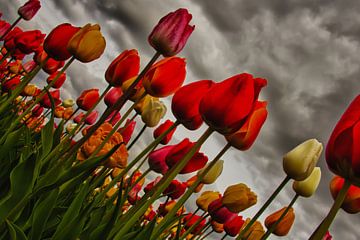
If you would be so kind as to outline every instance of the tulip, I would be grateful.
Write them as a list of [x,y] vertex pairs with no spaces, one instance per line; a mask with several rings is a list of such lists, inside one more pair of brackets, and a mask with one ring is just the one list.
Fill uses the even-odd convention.
[[39,117],[43,112],[44,108],[40,105],[36,105],[32,110],[32,115],[35,117]]
[[61,87],[64,83],[66,79],[66,75],[65,73],[61,73],[57,71],[57,72],[52,73],[47,79],[47,83],[49,84],[54,81],[56,77],[60,74],[60,75],[57,79],[55,83],[52,86],[52,87],[57,89]]
[[350,181],[354,185],[360,187],[360,160],[358,136],[360,136],[358,125],[360,118],[360,95],[358,95],[352,102],[340,119],[332,133],[330,138],[326,147],[326,161],[329,168],[332,172]]
[[267,82],[265,79],[257,78],[253,78],[251,74],[243,73],[242,74],[236,75],[221,82],[216,84],[205,94],[200,103],[199,111],[204,121],[214,130],[222,134],[231,134],[237,131],[244,125],[256,102],[259,94],[262,87],[266,86]]
[[[174,166],[177,162],[181,161],[187,152],[189,152],[191,148],[196,144],[191,142],[190,142],[188,138],[186,138],[178,144],[173,147],[167,155],[166,158],[166,162],[169,167],[170,168]],[[203,153],[197,152],[193,155],[193,156],[188,162],[185,166],[180,172],[180,174],[184,174],[193,172],[198,170],[204,167],[206,164],[208,160],[207,155],[206,157]]]
[[299,195],[303,197],[309,197],[313,195],[317,188],[320,182],[321,176],[321,170],[319,167],[315,167],[313,171],[310,175],[310,176],[305,179],[306,180],[298,181],[294,181],[293,186],[293,190]]
[[211,220],[211,224],[212,228],[216,233],[220,233],[224,232],[224,224],[219,223],[214,220]]
[[196,204],[198,208],[199,208],[205,212],[207,212],[210,204],[211,203],[216,200],[221,198],[221,194],[219,192],[211,191],[204,191],[196,200]]
[[78,125],[75,123],[71,123],[67,125],[66,128],[65,127],[67,133],[71,133]]
[[84,122],[86,123],[84,124],[93,125],[96,121],[98,117],[99,113],[99,112],[95,110],[96,111],[93,111],[86,117]]
[[140,67],[140,58],[138,54],[137,50],[133,49],[131,50],[126,50],[123,52],[110,64],[105,73],[105,78],[106,80],[111,86],[120,87],[125,81],[135,77],[138,75]]
[[222,199],[220,198],[216,200],[215,200],[210,203],[208,207],[208,211],[212,219],[213,219],[218,222],[223,224],[233,219],[238,215],[228,210],[222,203]]
[[[260,240],[262,236],[263,236],[265,232],[263,228],[263,227],[259,221],[256,221],[242,236],[240,239],[243,240]],[[247,218],[241,229],[241,231],[243,230],[250,221],[250,218]]]
[[65,109],[64,107],[59,105],[60,106],[56,106],[54,110],[54,116],[57,118],[63,118],[64,113]]
[[156,63],[148,70],[143,79],[142,82],[145,89],[148,94],[155,97],[165,97],[170,95],[176,92],[180,88],[183,83],[185,79],[186,73],[186,64],[185,59],[177,57],[171,57],[160,60]]
[[[352,185],[347,192],[344,200],[341,206],[342,209],[348,213],[353,214],[360,212],[360,187],[357,187]],[[331,195],[335,200],[339,193],[341,188],[342,188],[344,183],[344,179],[338,176],[334,176],[330,183],[330,187]]]
[[[214,183],[221,174],[223,170],[223,165],[224,161],[222,160],[218,160],[212,167],[204,176],[201,180],[201,183],[206,184],[210,184]],[[197,173],[198,176],[202,175],[206,168],[208,167],[209,163],[206,166]]]
[[4,38],[4,46],[8,52],[9,51],[12,52],[13,55],[16,48],[15,39],[16,35],[17,35],[23,32],[19,27],[16,27],[8,33]]
[[172,99],[172,103],[171,108],[174,115],[179,122],[184,125],[187,129],[192,130],[196,130],[202,125],[203,121],[199,111],[199,105],[202,98],[209,90],[214,84],[214,82],[210,80],[201,80],[184,86],[179,89],[174,95]]
[[35,96],[35,92],[36,93],[38,88],[37,87],[37,86],[33,84],[29,84],[26,86],[25,87],[22,93],[23,96]]
[[108,108],[109,107],[113,106],[121,97],[123,94],[123,92],[121,88],[117,87],[114,87],[116,88],[112,88],[106,95],[105,94],[104,101]]
[[43,42],[46,34],[42,34],[41,31],[37,30],[32,30],[34,31],[27,31],[17,34],[14,38],[14,42],[16,46],[21,52],[25,54],[29,54],[33,52],[42,45]]
[[97,89],[89,89],[84,91],[83,91],[76,101],[77,104],[79,108],[85,111],[87,111],[93,107],[98,101],[100,97],[99,94],[99,90]]
[[329,232],[328,230],[326,234],[323,239],[324,240],[332,240],[333,239],[330,233]]
[[[172,201],[168,201],[165,205],[165,203],[159,205],[158,212],[158,213],[160,216],[164,216],[171,211],[171,209],[175,206],[176,202],[175,200],[170,200]],[[178,216],[182,214],[184,212],[184,208],[180,208],[177,212],[177,214]]]
[[224,223],[224,229],[227,235],[234,237],[238,234],[245,221],[243,220],[242,216],[237,216],[231,220]]
[[[198,176],[196,175],[194,175],[194,176],[187,180],[186,183],[188,188],[189,188],[195,184],[196,184],[197,180],[198,180]],[[197,193],[201,191],[204,185],[203,183],[198,183],[195,189],[194,190],[195,193]]]
[[8,69],[10,73],[15,74],[20,74],[20,73],[22,70],[22,61],[20,60],[15,60],[17,61],[8,64]]
[[0,20],[0,41],[2,41],[5,33],[9,31],[9,29],[11,26],[11,24],[3,20]]
[[27,21],[31,20],[35,15],[41,7],[40,1],[38,0],[29,0],[22,6],[18,9],[18,13],[21,18]]
[[9,92],[10,90],[14,90],[21,82],[19,75],[18,77],[15,77],[9,80],[8,80],[2,84],[2,87],[1,85],[3,91],[5,92]]
[[145,194],[146,193],[152,190],[152,189],[161,179],[161,177],[156,177],[155,180],[154,180],[146,185],[143,190],[144,190]]
[[168,196],[172,199],[174,200],[180,198],[184,193],[186,189],[186,184],[183,183],[178,181],[179,180],[172,180],[169,186],[164,190],[163,194]]
[[121,118],[121,116],[119,112],[118,112],[115,111],[111,113],[105,120],[105,122],[109,122],[113,127]]
[[[159,137],[159,136],[165,132],[171,127],[174,125],[174,121],[173,123],[171,120],[167,120],[162,124],[153,132],[153,136],[155,139]],[[171,139],[173,135],[176,130],[176,128],[175,128],[169,132],[160,142],[162,144],[166,145]]]
[[151,206],[150,206],[147,211],[146,211],[144,215],[144,219],[148,221],[152,221],[156,216],[156,213]]
[[323,149],[323,145],[315,139],[310,139],[302,143],[286,154],[283,158],[283,168],[286,174],[291,178],[297,181],[301,181],[307,178],[312,172],[317,163]]
[[120,132],[123,137],[123,142],[124,140],[125,145],[129,142],[134,131],[136,125],[136,121],[135,121],[128,119],[126,120],[125,126],[119,129],[118,132]]
[[160,122],[161,118],[163,118],[166,113],[166,107],[164,103],[160,101],[154,99],[150,99],[150,102],[147,104],[142,113],[141,116],[142,121],[146,124],[147,127],[154,127]]
[[66,107],[63,114],[63,119],[65,120],[69,120],[72,116],[74,112],[73,108],[71,107]]
[[[286,236],[290,230],[294,222],[295,218],[295,214],[293,208],[291,207],[286,214],[278,224],[272,233],[278,236]],[[285,207],[268,216],[265,220],[265,226],[269,229],[278,221],[285,211],[287,207]]]
[[165,174],[168,170],[169,168],[167,164],[166,163],[166,157],[170,151],[174,146],[165,146],[150,153],[148,159],[149,168],[155,172],[162,174]]
[[254,108],[244,124],[239,130],[234,133],[230,135],[226,136],[226,140],[234,147],[242,151],[244,151],[250,148],[254,142],[259,133],[261,128],[265,121],[268,113],[266,109],[267,102],[262,102],[256,101]]
[[29,73],[34,70],[37,65],[37,63],[35,61],[31,60],[29,61],[24,64],[23,65],[23,70],[26,72],[24,73]]
[[67,50],[78,60],[84,63],[90,62],[97,59],[101,56],[105,49],[106,42],[100,31],[100,26],[97,24],[93,25],[87,24],[74,34],[69,41],[67,46]]
[[83,119],[85,115],[82,111],[81,113],[80,113],[75,117],[74,117],[73,121],[78,124],[81,122],[82,122]]
[[[59,105],[61,103],[60,96],[60,92],[57,88],[56,90],[52,91],[49,92],[54,102],[55,106]],[[48,94],[47,94],[43,96],[40,102],[41,105],[46,108],[50,108],[52,107],[50,98],[49,98]]]
[[[64,66],[64,61],[58,61],[52,58],[48,58],[48,54],[40,47],[35,53],[33,58],[36,63],[40,65],[41,64],[42,64],[42,68],[46,73],[51,74],[55,72],[59,69]],[[48,60],[45,62],[46,58]]]
[[162,18],[152,31],[148,38],[148,40],[151,46],[166,57],[175,55],[183,49],[188,39],[195,27],[188,24],[193,16],[185,9],[180,8],[174,12],[168,14]]
[[122,83],[121,88],[124,91],[122,92],[126,92],[131,91],[129,98],[131,101],[135,102],[139,102],[138,104],[144,100],[147,96],[149,97],[151,96],[147,95],[144,98],[145,91],[144,87],[142,85],[142,80],[141,80],[135,85],[133,89],[130,89],[130,88],[137,78],[138,77],[134,77]]
[[192,229],[191,233],[194,234],[199,234],[204,227],[206,223],[206,219],[204,217],[202,220],[202,217],[195,214],[187,214],[183,219],[184,224],[184,228],[187,230],[191,228],[193,225],[197,224],[197,226],[196,227]]
[[72,107],[75,103],[76,102],[72,99],[68,98],[69,99],[65,99],[62,104],[65,108],[67,108]]
[[246,209],[256,204],[257,200],[257,195],[248,188],[246,184],[241,183],[239,184],[234,185],[227,187],[227,188],[224,193],[222,200],[222,204],[228,208],[231,212],[237,213]]

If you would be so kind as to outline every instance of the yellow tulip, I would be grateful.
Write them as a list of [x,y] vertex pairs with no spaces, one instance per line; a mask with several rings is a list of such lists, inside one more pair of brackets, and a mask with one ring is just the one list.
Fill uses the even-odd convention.
[[312,172],[317,163],[323,149],[323,145],[315,139],[311,139],[306,141],[299,145],[289,152],[283,157],[283,168],[287,175],[294,180],[301,181],[307,178]]
[[[241,240],[260,240],[262,236],[263,236],[265,232],[263,227],[261,223],[258,221],[257,221],[242,235]],[[240,232],[243,230],[250,221],[250,218],[247,218],[245,222],[242,226]]]
[[65,108],[72,107],[75,103],[75,101],[73,99],[69,98],[67,99],[65,99],[62,104]]
[[294,181],[293,186],[293,190],[299,195],[303,197],[309,197],[313,195],[317,188],[320,182],[321,176],[321,170],[319,167],[315,167],[313,171],[310,175],[309,177],[302,181]]
[[206,212],[208,211],[208,208],[209,204],[215,200],[219,199],[221,196],[222,195],[218,192],[212,191],[205,191],[198,197],[196,201],[196,205],[202,210]]
[[232,212],[237,213],[246,209],[256,204],[257,200],[257,195],[253,192],[251,190],[246,184],[242,183],[230,186],[225,190],[224,195],[222,199],[222,203],[226,208]]
[[149,102],[145,107],[141,115],[142,119],[142,120],[146,125],[148,127],[154,127],[160,122],[161,118],[163,118],[166,113],[167,110],[166,107],[162,101],[156,100],[152,98]]
[[[211,184],[215,182],[216,180],[221,174],[223,170],[223,165],[224,161],[222,160],[218,160],[214,165],[206,174],[201,181],[201,183],[206,184]],[[200,176],[205,170],[208,167],[209,163],[204,167],[204,168],[198,171],[197,175]]]

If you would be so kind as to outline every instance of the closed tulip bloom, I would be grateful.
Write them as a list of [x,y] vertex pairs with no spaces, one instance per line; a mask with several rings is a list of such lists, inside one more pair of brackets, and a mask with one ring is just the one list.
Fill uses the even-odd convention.
[[205,212],[209,211],[208,210],[208,206],[214,201],[221,198],[221,194],[219,192],[211,191],[204,191],[196,200],[196,204],[198,208],[199,208]]
[[72,56],[70,52],[67,50],[67,46],[70,40],[80,29],[79,27],[76,27],[68,23],[64,23],[59,25],[52,30],[47,37],[44,42],[44,49],[47,54],[52,58],[58,61],[64,61],[68,59]]
[[63,114],[63,119],[65,120],[69,120],[72,115],[74,111],[72,107],[66,107]]
[[69,98],[67,99],[65,99],[62,104],[62,105],[66,108],[72,107],[75,103],[75,101],[73,99]]
[[222,204],[222,199],[220,198],[216,200],[215,200],[210,203],[208,207],[208,211],[212,219],[213,219],[218,222],[223,224],[234,219],[237,215],[237,214],[230,211]]
[[220,233],[224,232],[224,224],[219,223],[214,220],[211,220],[211,224],[212,228],[216,233]]
[[155,180],[154,180],[146,185],[143,190],[144,190],[145,194],[146,193],[153,189],[153,187],[163,178],[159,177],[156,177]]
[[286,154],[283,158],[283,168],[286,174],[291,178],[295,180],[300,181],[306,179],[312,172],[317,163],[323,149],[323,145],[315,139],[310,139],[302,143]]
[[[56,88],[57,89],[61,87],[64,83],[66,79],[66,73],[61,73],[57,80],[56,81],[52,86],[52,88]],[[49,84],[54,81],[57,76],[60,72],[58,72],[58,71],[50,75],[49,76],[47,79],[47,83]]]
[[[196,175],[192,176],[194,177],[189,178],[186,182],[188,188],[189,188],[195,184],[198,178],[198,176]],[[201,191],[204,185],[203,183],[199,183],[194,190],[195,193],[197,193]]]
[[[151,96],[149,95],[144,95],[146,96],[142,98],[135,106],[134,110],[140,115],[143,113],[150,101],[157,101],[160,99]],[[124,89],[123,90],[124,92]]]
[[179,89],[174,95],[172,99],[172,103],[171,108],[174,115],[179,122],[184,125],[187,129],[192,130],[196,130],[202,125],[203,121],[199,111],[199,107],[201,99],[209,90],[215,83],[210,80],[201,80],[184,86]]
[[85,63],[90,62],[99,58],[103,53],[105,49],[106,43],[105,39],[102,35],[100,31],[100,26],[97,24],[93,25],[87,24],[78,31],[73,36],[69,41],[67,46],[67,50],[78,60]]
[[138,75],[140,67],[140,58],[138,54],[138,51],[134,49],[130,50],[126,50],[123,52],[110,64],[105,73],[105,78],[108,83],[112,86],[116,87],[120,87],[125,81],[135,77]]
[[185,79],[186,73],[186,63],[184,58],[174,57],[166,58],[159,61],[152,66],[147,72],[142,80],[144,88],[149,95],[156,97],[166,97],[176,92],[180,88],[183,83]]
[[15,49],[16,51],[15,37],[19,34],[23,32],[19,27],[16,27],[10,31],[4,38],[4,47],[5,47],[7,51],[12,51],[14,53]]
[[148,104],[147,104],[142,113],[141,116],[142,121],[146,124],[147,127],[153,127],[157,126],[160,121],[164,116],[165,115],[167,110],[165,105],[163,102],[153,99],[152,98]]
[[257,195],[253,192],[251,190],[246,184],[241,183],[239,184],[233,185],[228,187],[225,191],[222,200],[222,204],[228,208],[231,212],[237,213],[246,209],[256,204],[257,200]]
[[11,24],[6,21],[2,20],[0,20],[0,38],[1,36],[0,41],[4,40],[3,39],[2,36],[7,32],[11,25]]
[[[119,129],[118,132],[120,132],[123,137],[123,140],[126,145],[130,140],[133,133],[136,125],[136,121],[128,119],[126,120],[125,126]],[[116,121],[116,116],[115,119]]]
[[[134,87],[131,91],[129,99],[134,102],[138,101],[142,102],[148,95],[147,95],[144,97],[145,90],[142,84],[142,80],[140,80]],[[121,88],[124,91],[122,92],[126,92],[130,91],[130,87],[134,82],[137,78],[137,76],[127,80],[122,83]]]
[[54,116],[57,118],[63,118],[64,113],[65,109],[64,107],[59,105],[60,106],[56,106],[54,110]]
[[167,146],[160,148],[151,152],[149,155],[148,160],[149,168],[155,172],[162,174],[165,174],[168,170],[169,168],[167,164],[166,163],[166,157],[170,151],[174,146]]
[[44,109],[41,105],[40,106],[39,104],[35,106],[32,110],[32,114],[34,117],[38,117],[43,113]]
[[169,196],[170,198],[175,200],[176,199],[180,198],[184,193],[187,187],[186,184],[183,183],[178,181],[179,180],[172,180],[169,186],[164,190],[163,194]]
[[37,64],[35,61],[31,60],[29,61],[24,64],[23,65],[23,70],[26,72],[24,73],[29,73],[36,68]]
[[[166,162],[170,169],[171,168],[177,163],[183,159],[183,158],[190,150],[195,144],[196,143],[190,142],[188,138],[187,138],[182,141],[173,147],[167,155],[166,158]],[[208,158],[204,154],[197,151],[193,156],[188,162],[184,168],[180,171],[180,174],[185,174],[193,172],[198,170],[202,168],[207,164]]]
[[161,18],[159,22],[152,31],[148,38],[150,45],[164,56],[167,57],[175,55],[183,49],[188,39],[195,27],[195,26],[188,25],[192,18],[192,15],[185,9],[181,8],[173,12],[172,12]]
[[[42,64],[42,68],[46,73],[51,74],[55,72],[59,69],[63,67],[65,62],[63,61],[58,61],[52,58],[48,58],[48,54],[43,50],[42,51],[41,46],[35,53],[33,58],[36,63],[40,65],[41,64]],[[45,62],[46,58],[48,60]]]
[[74,117],[73,121],[78,124],[82,121],[85,115],[83,112],[81,112],[76,116]]
[[235,237],[239,232],[241,228],[245,221],[243,220],[242,216],[236,216],[235,218],[225,223],[224,224],[224,229],[227,234],[232,237]]
[[21,52],[25,54],[29,54],[33,52],[42,45],[46,34],[42,34],[42,32],[38,30],[34,30],[32,31],[27,31],[20,33],[15,36],[14,41],[16,46]]
[[109,107],[113,106],[121,97],[123,94],[123,92],[121,88],[117,87],[114,88],[110,88],[112,89],[105,95],[104,100],[104,101],[108,108]]
[[303,197],[309,197],[313,195],[317,188],[320,182],[321,178],[321,170],[319,167],[315,167],[313,171],[310,175],[310,176],[305,179],[306,180],[298,181],[294,181],[293,186],[293,190],[299,195]]
[[[242,236],[240,239],[243,240],[260,240],[265,233],[264,229],[262,225],[259,221],[256,221]],[[242,231],[250,221],[250,218],[247,218],[240,231]]]
[[35,96],[35,92],[36,93],[38,88],[37,87],[37,86],[33,84],[29,84],[26,86],[25,87],[21,95],[24,96]]
[[[351,185],[349,189],[341,206],[342,209],[348,213],[353,214],[360,212],[360,187],[358,187]],[[336,198],[344,184],[344,179],[338,176],[334,176],[330,183],[330,191],[333,198],[336,199]]]
[[14,90],[21,82],[19,75],[18,77],[15,77],[9,80],[8,80],[2,84],[2,87],[1,85],[3,91],[5,92],[9,92],[10,90]]
[[199,111],[204,121],[214,130],[222,134],[231,134],[237,131],[243,126],[252,110],[258,98],[258,96],[262,87],[266,86],[267,82],[265,79],[255,78],[251,75],[243,72],[242,74],[236,75],[216,84],[205,94],[200,103]]
[[[153,137],[156,139],[157,138],[166,131],[172,126],[174,125],[174,122],[170,120],[166,120],[163,124],[159,125],[154,131],[153,133]],[[169,132],[160,142],[161,144],[166,145],[171,139],[173,135],[176,130],[176,128],[175,128]]]
[[99,113],[96,109],[95,111],[93,111],[87,116],[89,117],[86,117],[84,122],[86,123],[84,124],[93,125],[95,123],[98,117]]
[[10,73],[15,74],[19,74],[22,70],[22,62],[21,60],[17,60],[8,64],[8,69]]
[[257,101],[252,112],[247,119],[243,126],[239,130],[232,134],[226,136],[226,140],[234,147],[242,151],[249,149],[255,141],[260,131],[260,130],[266,119],[268,114],[266,107],[268,102],[263,102]]
[[[290,230],[295,220],[295,216],[294,209],[293,210],[292,206],[283,218],[278,224],[275,229],[272,233],[278,236],[286,236]],[[268,216],[265,220],[265,224],[266,228],[270,229],[280,218],[286,209],[286,207],[285,207]]]
[[204,227],[206,223],[206,219],[204,218],[201,220],[200,220],[202,217],[198,215],[192,214],[192,213],[187,215],[183,218],[184,228],[187,230],[197,223],[199,221],[200,221],[196,227],[190,232],[193,234],[200,234],[201,231]]
[[100,97],[99,94],[99,90],[97,89],[89,89],[84,91],[83,91],[76,101],[77,104],[79,108],[85,111],[87,111],[93,107],[96,104]]
[[[223,165],[224,161],[222,160],[218,160],[215,164],[205,175],[201,180],[201,183],[206,184],[210,184],[214,183],[221,174],[223,170]],[[199,176],[203,173],[210,163],[208,163],[204,168],[199,171],[198,171],[197,175]]]
[[71,123],[67,124],[65,128],[67,133],[71,133],[77,126],[77,124],[75,123]]
[[[171,211],[171,209],[175,206],[176,202],[175,200],[172,200],[168,201],[165,205],[165,203],[160,204],[158,210],[158,214],[161,216],[165,216],[167,213]],[[184,210],[185,209],[181,208],[177,211],[177,214],[175,215],[180,216],[182,213],[183,215]]]
[[121,118],[121,116],[119,112],[115,111],[113,112],[106,118],[105,122],[109,122],[113,127]]
[[[49,92],[54,102],[55,106],[61,104],[60,96],[60,92],[57,88],[56,90],[52,91]],[[48,94],[45,94],[41,100],[40,103],[43,107],[47,108],[51,108],[52,107],[50,98],[49,98]]]
[[25,20],[29,21],[30,20],[33,18],[41,7],[40,1],[38,0],[29,0],[22,6],[18,9],[18,12],[19,16]]
[[354,185],[360,187],[360,153],[359,142],[360,130],[359,126],[360,114],[360,95],[358,95],[352,102],[340,119],[332,133],[326,147],[326,161],[329,168],[335,174],[347,179]]

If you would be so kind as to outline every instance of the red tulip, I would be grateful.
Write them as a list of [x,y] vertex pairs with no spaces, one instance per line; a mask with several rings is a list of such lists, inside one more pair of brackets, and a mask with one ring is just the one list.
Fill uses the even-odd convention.
[[45,63],[45,59],[46,60],[48,56],[46,52],[40,47],[35,53],[33,58],[36,63],[40,65],[41,64],[43,64],[42,68],[46,73],[51,74],[52,74],[64,66],[65,61],[58,61],[52,58],[48,58],[48,59]]
[[43,42],[46,34],[42,34],[41,31],[37,30],[32,30],[34,31],[28,31],[22,32],[18,34],[14,37],[14,41],[16,48],[18,48],[21,52],[25,54],[29,54],[33,52],[42,45]]
[[145,193],[149,192],[161,179],[161,177],[156,177],[155,180],[149,183],[145,186],[143,190],[144,190]]
[[[54,102],[55,106],[59,105],[62,101],[60,99],[60,92],[57,88],[56,90],[52,91],[49,92]],[[40,103],[43,107],[47,108],[51,108],[51,101],[48,95],[49,94],[45,94],[41,100]]]
[[268,102],[262,102],[256,101],[254,108],[241,128],[233,134],[226,136],[226,140],[234,147],[240,150],[244,151],[250,148],[254,142],[259,133],[261,128],[265,121],[268,113],[266,107]]
[[166,146],[159,149],[152,151],[149,155],[148,160],[149,168],[154,171],[161,174],[165,174],[168,170],[169,168],[167,164],[166,163],[166,157],[170,151],[174,146]]
[[73,121],[78,124],[82,121],[85,115],[83,112],[81,112],[75,117],[74,117]]
[[5,47],[7,51],[15,51],[16,47],[15,40],[14,42],[16,35],[17,35],[23,32],[19,27],[16,27],[13,29],[5,36],[4,41],[4,47]]
[[85,118],[85,124],[92,125],[96,122],[97,118],[98,118],[99,112],[95,110],[96,111],[92,111],[88,116],[88,117]]
[[114,112],[116,111],[112,112],[106,119],[105,122],[109,122],[113,127],[121,118],[121,116],[119,112]]
[[199,220],[200,222],[198,224],[191,232],[193,234],[200,234],[202,229],[205,227],[206,223],[206,218],[204,218],[200,221],[200,220],[203,217],[193,214],[189,214],[184,217],[183,221],[185,225],[184,226],[185,229],[187,230],[197,223]]
[[43,107],[40,105],[36,105],[32,110],[32,114],[34,117],[38,117],[43,113],[44,107]]
[[99,99],[99,90],[97,89],[90,89],[83,91],[76,101],[77,104],[79,108],[85,111],[87,111],[93,107],[97,102]]
[[324,236],[323,240],[332,240],[333,239],[329,231],[328,230],[325,236]]
[[[341,208],[348,213],[353,214],[360,212],[360,187],[357,187],[352,185],[349,189],[342,204]],[[336,199],[336,198],[344,184],[344,179],[338,176],[336,176],[331,180],[330,185],[330,190],[333,198]]]
[[0,41],[4,40],[3,39],[3,35],[7,32],[11,25],[11,24],[3,20],[0,20],[0,38],[1,36]]
[[179,180],[172,180],[169,186],[164,190],[163,194],[169,196],[170,198],[175,200],[176,199],[180,198],[184,193],[187,187],[186,184],[183,183],[178,181]]
[[222,204],[222,199],[220,198],[216,200],[215,200],[209,204],[208,209],[208,211],[212,219],[219,223],[225,223],[232,220],[237,217],[237,214],[230,211],[225,207]]
[[237,216],[231,220],[224,223],[224,229],[227,234],[233,237],[234,237],[239,233],[241,228],[243,225],[245,221],[243,220],[242,216]]
[[118,131],[122,133],[121,134],[123,138],[123,141],[126,145],[129,142],[134,131],[136,125],[136,121],[130,121],[130,119],[127,119],[125,126],[125,127],[120,128]]
[[360,187],[360,126],[360,94],[353,101],[342,116],[332,133],[326,148],[326,159],[329,169],[336,174],[351,181],[351,183]]
[[[173,124],[175,123],[170,120],[166,120],[165,122],[157,127],[153,133],[153,137],[156,139],[157,138],[166,131],[172,126],[175,125]],[[173,135],[176,130],[176,128],[175,128],[169,132],[160,142],[162,144],[166,145],[171,139]]]
[[267,82],[265,79],[257,78],[253,78],[251,74],[244,73],[232,77],[214,85],[202,99],[200,103],[200,107],[199,109],[204,121],[214,130],[222,134],[230,134],[236,132],[245,123],[248,116],[251,112],[260,92],[261,88],[265,86]]
[[[52,87],[57,89],[61,87],[64,83],[66,79],[66,73],[61,73],[61,74],[56,81],[52,86]],[[52,73],[47,79],[47,83],[49,84],[53,81],[54,81],[57,76],[60,72],[59,71]]]
[[188,25],[193,16],[185,9],[180,8],[174,12],[172,12],[163,17],[155,27],[149,36],[148,40],[151,46],[166,57],[175,55],[183,49],[188,39],[195,27],[195,26]]
[[121,97],[123,94],[123,93],[122,89],[118,87],[113,87],[106,95],[105,94],[104,101],[108,108],[109,107],[113,106]]
[[26,73],[30,73],[33,69],[34,70],[37,65],[37,63],[35,61],[31,60],[29,61],[24,64],[23,65],[23,69]]
[[179,89],[174,95],[172,99],[172,106],[171,104],[172,111],[177,120],[187,128],[190,130],[196,130],[202,125],[203,121],[199,111],[200,102],[203,97],[209,90],[214,84],[214,82],[210,80],[201,80],[184,86]]
[[54,28],[47,37],[44,42],[44,49],[49,56],[54,59],[58,61],[64,61],[70,58],[72,55],[68,52],[67,47],[69,41],[80,29],[79,27],[75,27],[68,23],[63,23]]
[[9,80],[8,80],[2,84],[2,88],[4,92],[9,92],[7,91],[13,90],[21,83],[20,76],[18,76],[13,78]]
[[18,9],[18,13],[24,20],[28,20],[27,21],[32,19],[41,7],[40,1],[38,0],[29,0],[22,6]]
[[148,94],[155,97],[165,97],[170,95],[177,91],[181,86],[185,80],[186,72],[186,66],[185,59],[177,57],[169,57],[171,58],[166,58],[159,61],[150,68],[145,75],[143,79],[143,85]]
[[110,64],[105,73],[105,78],[106,80],[111,86],[120,87],[125,81],[137,76],[140,68],[140,58],[138,54],[137,50],[133,49],[131,50],[126,50],[123,52]]
[[[166,158],[166,162],[169,167],[169,168],[173,167],[176,163],[182,160],[183,158],[190,150],[195,144],[195,143],[190,142],[188,138],[186,138],[181,142],[173,147],[167,155]],[[204,167],[206,164],[208,160],[207,155],[206,157],[203,153],[197,152],[196,152],[186,165],[180,172],[180,174],[184,174],[193,172],[198,170]]]
[[142,187],[141,184],[137,183],[129,192],[127,195],[127,200],[128,200],[130,204],[134,205],[140,198],[138,195],[138,194],[140,191]]

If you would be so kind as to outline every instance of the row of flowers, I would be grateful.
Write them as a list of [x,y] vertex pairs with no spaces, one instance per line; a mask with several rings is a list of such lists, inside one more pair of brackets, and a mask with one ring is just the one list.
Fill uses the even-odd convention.
[[[239,239],[266,239],[272,234],[285,237],[291,229],[295,219],[294,203],[301,197],[311,197],[315,192],[321,179],[321,170],[316,166],[324,146],[315,139],[308,139],[283,156],[284,179],[253,217],[245,217],[239,213],[257,204],[257,196],[244,182],[230,186],[222,193],[203,190],[204,186],[212,184],[219,178],[226,162],[221,159],[227,150],[232,147],[245,152],[253,145],[268,115],[267,102],[259,100],[260,91],[267,85],[267,80],[255,77],[248,73],[242,73],[219,82],[201,80],[182,86],[186,77],[186,59],[176,56],[183,48],[194,29],[189,23],[192,17],[186,9],[179,9],[163,17],[150,33],[148,40],[156,52],[147,65],[140,72],[140,57],[137,49],[125,50],[111,62],[104,75],[109,86],[101,93],[97,88],[84,90],[76,100],[69,99],[61,100],[61,87],[67,79],[66,71],[75,60],[85,63],[101,58],[107,44],[98,24],[79,27],[66,23],[58,25],[47,36],[39,30],[24,31],[15,25],[22,20],[31,20],[41,6],[39,0],[30,0],[18,9],[19,18],[12,24],[0,19],[0,39],[3,43],[0,62],[1,93],[0,102],[0,180],[0,227],[3,231],[2,236],[8,239],[50,239],[204,239],[211,234],[223,234],[221,238],[232,237]],[[328,215],[309,239],[331,239],[328,229],[340,206],[349,213],[360,212],[359,155],[356,147],[358,135],[357,124],[360,117],[360,97],[356,97],[333,131],[326,149],[326,159],[329,167],[336,175],[329,186],[335,202]],[[263,224],[257,220],[290,180],[293,180],[294,197],[288,205],[268,216]],[[211,162],[206,154],[200,151],[202,145],[215,131],[223,135],[227,143]],[[168,145],[176,131],[177,126],[182,125],[190,131],[198,130],[205,122],[209,127],[195,143],[187,138],[173,145]],[[155,127],[153,133],[154,139],[138,156],[133,156],[130,150],[145,131]],[[176,121],[168,120],[161,122],[168,109],[160,99],[172,95],[171,110]],[[47,73],[46,86],[42,89],[31,83],[40,71]],[[191,196],[198,193],[195,212],[187,212],[185,205],[195,204],[188,201]],[[102,101],[108,106],[102,114],[97,106]],[[135,124],[143,123],[141,131],[134,136]],[[155,173],[158,177],[149,181],[149,172]],[[126,103],[131,101],[130,108],[123,109]]]

